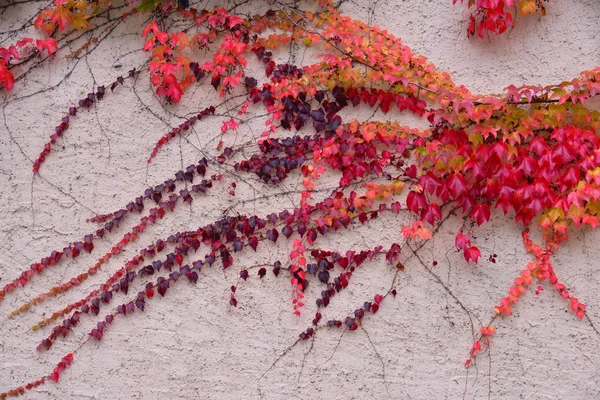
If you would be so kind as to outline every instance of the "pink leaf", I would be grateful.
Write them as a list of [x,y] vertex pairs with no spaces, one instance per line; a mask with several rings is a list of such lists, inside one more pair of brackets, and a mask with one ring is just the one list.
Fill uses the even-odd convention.
[[36,40],[36,46],[40,52],[44,50],[45,48],[47,51],[48,55],[52,55],[54,53],[58,50],[58,46],[55,40],[51,38],[47,38],[43,40]]
[[455,246],[461,249],[466,249],[466,248],[471,246],[470,236],[466,235],[462,234],[464,233],[459,233],[456,235],[455,242]]
[[379,305],[383,300],[383,296],[381,294],[377,294],[376,296],[375,294],[374,300],[375,304]]

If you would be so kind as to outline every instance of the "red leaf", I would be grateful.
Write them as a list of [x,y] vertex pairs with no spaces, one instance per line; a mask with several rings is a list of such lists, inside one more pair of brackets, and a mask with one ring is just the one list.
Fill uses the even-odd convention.
[[453,198],[457,198],[467,190],[467,183],[464,177],[459,174],[455,173],[451,175],[447,181],[446,186],[448,191]]
[[163,87],[157,88],[157,94],[162,95],[166,95],[171,101],[175,103],[179,102],[183,94],[183,91],[180,86],[176,78],[173,74],[169,74],[164,77],[163,83]]
[[552,157],[552,161],[562,164],[566,164],[573,160],[574,156],[570,146],[564,143],[560,143],[556,148],[553,153]]
[[72,353],[70,353],[63,357],[61,361],[67,365],[70,365],[72,362],[74,358],[74,357]]
[[471,213],[471,218],[476,220],[477,224],[481,225],[485,222],[489,221],[490,217],[491,211],[489,206],[485,204],[479,204],[481,205],[476,205],[473,209]]
[[529,148],[531,152],[537,153],[538,156],[541,156],[548,148],[548,146],[544,139],[538,136],[531,140],[530,145],[529,143]]
[[421,219],[428,223],[432,225],[434,224],[436,219],[441,221],[442,217],[441,209],[439,205],[435,203],[431,203],[428,207],[422,209],[421,215]]
[[479,258],[481,255],[480,251],[477,247],[473,246],[471,247],[465,248],[464,253],[465,260],[468,262],[472,259],[474,263],[477,263]]
[[425,175],[423,175],[419,177],[419,185],[423,187],[424,190],[429,192],[432,195],[441,184],[441,182],[434,176],[432,172],[429,172]]
[[388,112],[389,112],[392,100],[391,96],[384,96],[384,97],[381,102],[380,105],[381,110],[386,114]]
[[167,33],[156,30],[154,32],[155,36],[157,39],[161,44],[165,44],[169,37]]
[[145,27],[142,33],[142,35],[144,38],[148,35],[150,31],[155,32],[153,31],[158,31],[159,29],[158,25],[156,21],[153,21]]
[[498,208],[502,209],[503,213],[506,214],[512,207],[509,197],[507,195],[503,195],[501,194],[497,199],[495,207]]
[[255,251],[256,251],[258,243],[258,238],[255,236],[251,236],[250,238],[249,236],[248,242],[249,246]]
[[56,383],[59,380],[60,376],[58,372],[54,371],[49,375],[49,379]]
[[177,264],[181,266],[183,261],[183,256],[181,254],[177,254],[175,257],[175,262],[176,260]]
[[534,158],[526,156],[524,156],[519,162],[516,167],[517,170],[521,171],[524,175],[529,176],[535,173],[535,171],[539,168],[538,163]]
[[[467,31],[468,36],[473,36],[475,33],[475,19],[473,15],[470,16],[470,21]],[[455,2],[456,2],[456,0],[452,0]]]
[[33,41],[33,39],[31,38],[26,38],[19,40],[16,42],[16,46],[20,48],[21,47],[23,47],[29,43],[32,43]]
[[564,188],[560,190],[566,190],[575,186],[579,181],[581,177],[580,169],[579,167],[571,166],[565,173],[563,177],[562,178],[562,183],[567,187],[562,187]]
[[346,269],[348,267],[349,261],[347,257],[342,257],[337,261],[340,266],[344,269]]
[[14,75],[7,69],[3,60],[0,60],[0,84],[4,84],[5,91],[6,90],[10,90],[13,88],[14,84]]
[[406,199],[408,209],[418,215],[420,209],[427,207],[427,201],[424,195],[414,191],[410,191],[407,196],[407,201]]
[[417,174],[417,169],[415,165],[411,165],[410,167],[406,168],[405,173],[405,175],[411,178],[416,178]]

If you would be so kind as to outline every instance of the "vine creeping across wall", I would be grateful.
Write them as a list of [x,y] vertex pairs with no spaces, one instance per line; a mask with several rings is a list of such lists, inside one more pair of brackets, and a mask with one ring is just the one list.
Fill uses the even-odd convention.
[[[521,242],[531,257],[490,313],[488,322],[479,321],[471,348],[466,348],[464,364],[468,368],[475,364],[479,353],[490,347],[496,319],[509,317],[525,292],[551,287],[572,311],[574,323],[582,319],[599,335],[583,301],[563,283],[552,259],[575,230],[597,228],[600,209],[600,114],[587,106],[600,92],[600,68],[587,71],[567,82],[546,86],[509,86],[501,96],[474,95],[388,32],[340,14],[333,4],[322,2],[309,11],[282,4],[264,14],[249,17],[221,8],[203,10],[174,8],[167,3],[141,4],[160,16],[145,25],[143,50],[149,54],[148,72],[157,97],[169,104],[183,103],[194,88],[212,85],[214,102],[201,107],[147,148],[149,165],[177,140],[194,146],[189,137],[209,120],[221,118],[215,146],[201,158],[157,182],[116,210],[88,218],[96,227],[83,237],[43,256],[0,289],[0,301],[6,301],[15,291],[34,285],[46,270],[96,250],[100,243],[109,241],[112,247],[83,270],[16,307],[8,316],[15,319],[44,303],[79,289],[81,298],[41,318],[31,329],[45,332],[36,350],[45,352],[73,333],[83,320],[97,319],[86,340],[105,340],[115,322],[142,311],[184,285],[210,278],[210,268],[234,269],[239,276],[227,290],[227,302],[233,309],[240,303],[238,289],[249,279],[263,279],[271,275],[287,281],[291,289],[290,313],[300,316],[310,303],[317,305],[311,324],[300,331],[290,348],[311,340],[322,330],[355,331],[368,324],[368,318],[398,294],[397,284],[410,260],[423,266],[466,312],[465,306],[434,271],[441,260],[426,261],[420,250],[430,244],[451,217],[460,219],[449,246],[460,252],[466,263],[478,264],[483,254],[475,238],[478,228],[504,213],[521,226]],[[266,188],[284,186],[293,179],[303,183],[295,207],[270,213],[230,214],[225,209],[221,218],[149,242],[146,231],[217,190],[230,197],[252,176]],[[34,175],[41,173],[52,160],[71,125],[86,111],[110,101],[147,70],[138,67],[96,88],[67,109],[32,165]],[[50,36],[72,28],[92,32],[89,41],[71,55],[100,43],[95,24],[107,29],[139,10],[123,8],[119,18],[105,11],[112,5],[94,2],[95,15],[61,1],[54,9],[44,10],[34,23]],[[395,272],[386,289],[356,300],[355,310],[343,315],[330,315],[328,306],[355,284],[357,273],[369,263],[385,263]],[[330,238],[382,219],[401,223],[391,244],[343,251],[322,246]],[[63,371],[77,361],[71,351],[47,375],[0,394],[1,398],[19,395],[50,381],[58,382]],[[298,45],[321,54],[319,61],[311,64],[281,61],[278,53]],[[286,257],[270,262],[246,264],[252,253],[273,247],[286,248]],[[65,51],[60,39],[17,44],[35,53]],[[240,146],[236,134],[250,119],[264,119],[264,129]],[[405,126],[394,119],[410,114],[421,128]],[[101,271],[109,277],[91,290],[83,290]],[[115,260],[132,247],[135,253],[115,269]],[[3,72],[5,90],[13,88],[14,78]],[[354,119],[355,110],[371,110],[371,117]],[[177,20],[175,25],[166,24],[169,17]],[[496,253],[487,259],[495,264]]]

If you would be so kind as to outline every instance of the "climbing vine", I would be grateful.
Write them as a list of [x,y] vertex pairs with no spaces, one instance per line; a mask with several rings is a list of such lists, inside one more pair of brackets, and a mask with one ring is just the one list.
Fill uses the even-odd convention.
[[[510,86],[500,95],[477,95],[469,91],[388,32],[342,15],[329,1],[319,1],[311,12],[287,6],[248,18],[222,8],[207,10],[175,8],[175,4],[143,1],[138,9],[125,8],[119,20],[139,11],[154,11],[154,18],[141,31],[150,81],[158,98],[168,105],[185,101],[187,90],[200,84],[214,87],[214,104],[203,107],[148,147],[148,164],[176,137],[183,137],[210,118],[220,118],[219,107],[225,99],[239,99],[234,114],[223,119],[214,158],[203,158],[167,177],[110,213],[90,217],[87,222],[98,225],[90,233],[38,259],[0,290],[0,302],[47,270],[84,253],[91,253],[107,233],[119,232],[120,239],[90,267],[12,310],[12,318],[83,284],[135,241],[144,246],[102,284],[39,322],[31,328],[48,332],[36,349],[43,352],[71,333],[83,318],[98,318],[88,337],[98,341],[109,335],[112,322],[144,310],[185,283],[211,278],[201,272],[211,268],[239,268],[239,278],[228,290],[229,305],[238,306],[237,287],[249,279],[262,279],[269,274],[288,280],[291,290],[290,312],[300,316],[307,302],[317,303],[312,325],[298,333],[297,344],[314,336],[318,329],[355,330],[397,294],[396,281],[405,269],[405,263],[433,238],[447,219],[455,215],[463,219],[452,244],[468,263],[478,264],[482,256],[474,233],[499,213],[508,214],[522,227],[522,244],[531,257],[478,331],[471,349],[465,349],[465,367],[475,364],[477,355],[490,346],[496,318],[509,317],[523,294],[541,282],[548,281],[575,316],[591,324],[584,302],[571,292],[554,270],[553,257],[574,230],[598,227],[600,207],[600,113],[587,107],[588,101],[600,93],[600,68],[585,71],[572,80],[549,86]],[[148,243],[143,232],[186,203],[199,202],[226,180],[223,169],[256,176],[267,185],[278,185],[298,175],[303,185],[298,206],[278,213],[230,216]],[[114,5],[103,1],[91,2],[66,0],[42,11],[33,24],[49,38],[38,40],[26,39],[0,52],[0,78],[5,90],[13,89],[15,79],[10,69],[25,58],[54,54],[61,45],[61,33],[70,30],[93,30],[96,17]],[[368,260],[382,260],[396,272],[388,291],[357,300],[358,307],[351,313],[324,321],[323,311],[339,292],[353,284],[355,271]],[[34,174],[43,171],[72,122],[84,112],[111,100],[143,71],[138,67],[98,87],[67,109],[31,167]],[[392,245],[341,252],[320,247],[320,238],[383,218],[407,220]],[[472,16],[468,34],[501,33],[514,24],[508,9],[513,1],[469,1],[478,10]],[[256,141],[257,149],[251,156],[227,139],[255,109],[267,114],[265,126]],[[244,263],[244,254],[271,246],[289,246],[289,257],[255,269]],[[317,62],[303,65],[277,61],[276,52],[291,44],[317,49],[322,54]],[[1,398],[19,395],[50,380],[58,382],[62,372],[77,360],[70,352],[44,377],[0,394]],[[348,117],[356,106],[379,111],[385,120],[359,120]],[[398,113],[410,114],[426,123],[424,129],[404,126],[390,118]],[[185,30],[167,31],[163,20],[175,13],[187,23]],[[545,12],[541,1],[518,1],[520,13]],[[337,187],[325,196],[316,197],[323,177],[336,177]],[[308,285],[323,286],[317,299],[305,296]],[[118,225],[127,219],[136,221],[126,233]],[[117,293],[130,296],[123,304],[114,303]],[[227,194],[235,195],[236,181],[228,181]],[[251,72],[249,65],[260,65],[261,73]],[[78,52],[95,43],[95,36]]]

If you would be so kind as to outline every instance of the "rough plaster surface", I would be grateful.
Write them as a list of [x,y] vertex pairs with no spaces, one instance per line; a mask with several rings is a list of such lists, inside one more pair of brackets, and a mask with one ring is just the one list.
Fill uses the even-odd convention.
[[[432,399],[600,399],[600,338],[586,320],[578,321],[561,298],[548,287],[538,297],[531,291],[524,296],[510,318],[496,321],[497,333],[490,350],[479,357],[477,367],[466,371],[463,366],[472,342],[472,328],[490,320],[493,307],[529,259],[522,248],[518,226],[495,214],[492,223],[474,232],[483,255],[480,265],[469,265],[451,248],[458,221],[450,221],[420,254],[426,262],[440,261],[434,272],[469,311],[460,308],[440,282],[413,259],[399,277],[397,299],[387,299],[378,314],[365,318],[364,328],[340,336],[341,330],[320,330],[314,342],[302,342],[273,364],[311,322],[318,285],[309,286],[306,310],[299,319],[291,314],[289,283],[285,277],[254,278],[238,286],[238,308],[229,307],[229,285],[236,283],[241,263],[225,271],[215,268],[203,271],[196,287],[180,281],[164,298],[149,302],[147,312],[116,320],[101,343],[88,341],[77,352],[75,362],[56,385],[51,383],[27,394],[27,398],[152,399],[180,398],[233,399],[355,398]],[[31,163],[69,106],[96,86],[145,63],[140,34],[140,16],[116,27],[94,51],[79,60],[67,58],[64,51],[55,60],[42,64],[8,95],[1,94],[0,153],[0,285],[33,262],[96,229],[84,221],[95,214],[113,211],[204,154],[215,156],[221,117],[201,122],[187,138],[170,142],[149,167],[145,161],[155,141],[187,114],[219,100],[205,86],[191,91],[179,106],[162,105],[152,94],[146,71],[133,85],[130,81],[91,110],[77,117],[38,175],[32,178]],[[581,71],[600,65],[600,1],[550,1],[546,18],[517,18],[518,27],[507,35],[469,42],[465,34],[467,13],[464,6],[453,7],[452,1],[345,1],[342,12],[389,30],[474,92],[496,93],[509,84],[548,84],[570,79]],[[48,333],[27,330],[37,320],[87,293],[148,242],[175,232],[200,226],[228,213],[267,213],[298,204],[300,181],[297,175],[278,188],[267,187],[251,176],[226,176],[211,195],[184,206],[147,231],[142,238],[81,287],[12,320],[0,319],[0,391],[48,374],[60,357],[82,345],[95,320],[87,317],[67,340],[59,340],[48,353],[35,353],[35,345]],[[598,232],[579,231],[556,258],[556,271],[573,293],[588,305],[590,319],[600,325],[600,274]],[[119,230],[98,243],[95,251],[55,267],[0,302],[0,315],[6,315],[13,307],[89,267],[136,219],[131,217]],[[358,270],[351,285],[324,311],[324,320],[343,317],[372,296],[389,288],[394,272],[386,263],[373,261]],[[329,237],[321,246],[340,250],[387,245],[398,240],[401,221],[380,220]],[[33,1],[0,13],[0,47],[11,43],[20,35],[9,32],[22,26],[45,3]],[[287,259],[287,246],[269,247],[244,259],[245,265]],[[243,126],[225,139],[230,145],[253,141],[260,132],[262,120]],[[225,194],[231,181],[239,183],[235,197]],[[495,265],[485,260],[493,252],[499,256]],[[298,54],[295,62],[309,62],[309,55]],[[262,3],[252,3],[253,11],[266,8]]]

